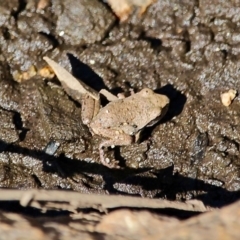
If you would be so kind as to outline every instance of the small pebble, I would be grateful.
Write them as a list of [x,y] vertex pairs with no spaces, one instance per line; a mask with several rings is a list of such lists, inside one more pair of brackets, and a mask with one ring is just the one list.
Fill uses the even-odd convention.
[[44,150],[46,154],[50,155],[54,155],[55,154],[57,150],[60,145],[60,144],[59,142],[51,141],[50,141],[47,146],[46,146]]
[[60,31],[59,33],[59,37],[60,35],[61,37],[66,33],[64,31]]
[[95,60],[91,60],[88,62],[92,65],[96,64],[95,63]]
[[227,106],[231,106],[230,105],[236,96],[237,95],[237,91],[232,89],[229,90],[229,91],[222,93],[220,97],[221,97],[221,101],[223,105],[229,107]]

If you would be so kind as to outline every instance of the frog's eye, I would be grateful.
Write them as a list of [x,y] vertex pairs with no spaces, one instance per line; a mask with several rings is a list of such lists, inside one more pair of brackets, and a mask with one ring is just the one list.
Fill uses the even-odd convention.
[[146,88],[142,90],[141,93],[143,97],[149,96],[149,95],[153,94],[153,90],[149,89],[150,88]]

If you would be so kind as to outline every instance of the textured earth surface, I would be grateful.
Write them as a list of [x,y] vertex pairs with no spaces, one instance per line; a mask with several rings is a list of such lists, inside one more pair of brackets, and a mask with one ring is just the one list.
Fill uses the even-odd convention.
[[[36,1],[6,0],[0,2],[0,187],[24,189],[34,188],[53,189],[70,189],[74,191],[105,194],[110,193],[174,200],[200,199],[205,204],[211,207],[221,207],[239,198],[240,182],[239,172],[240,160],[239,146],[240,142],[240,100],[238,96],[228,108],[220,102],[220,94],[231,89],[240,90],[240,3],[236,1],[197,1],[159,0],[152,4],[141,17],[135,8],[127,21],[121,23],[104,1],[93,0],[89,1],[53,0],[49,6],[43,10],[36,10]],[[48,80],[37,74],[28,80],[17,82],[15,75],[27,72],[32,65],[38,70],[46,66],[42,56],[47,56],[53,59],[96,90],[106,88],[115,94],[122,92],[129,93],[130,87],[139,92],[145,86],[167,95],[171,101],[168,113],[162,121],[154,127],[144,130],[141,143],[109,150],[107,154],[110,159],[116,158],[120,161],[121,169],[108,169],[100,164],[98,153],[98,145],[101,140],[98,136],[92,137],[88,129],[81,121],[81,106],[66,94],[57,80]]]

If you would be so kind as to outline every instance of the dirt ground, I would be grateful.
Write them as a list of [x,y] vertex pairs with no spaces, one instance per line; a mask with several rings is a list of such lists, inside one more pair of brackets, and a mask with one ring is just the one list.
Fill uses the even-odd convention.
[[[239,147],[240,141],[240,97],[236,97],[231,105],[227,107],[221,103],[220,95],[231,89],[240,91],[240,1],[215,1],[159,0],[151,4],[143,14],[139,16],[139,8],[132,5],[132,11],[127,20],[121,22],[105,1],[95,0],[53,0],[43,9],[37,9],[37,0],[1,0],[0,5],[0,176],[0,187],[25,190],[33,189],[56,190],[71,190],[79,193],[100,194],[115,194],[176,201],[200,200],[207,207],[213,209],[225,206],[238,200],[240,196],[240,157]],[[43,59],[44,55],[50,57],[97,91],[104,87],[114,94],[123,92],[128,94],[131,88],[137,92],[146,86],[171,98],[167,115],[155,126],[144,129],[140,143],[108,150],[106,152],[109,159],[119,159],[121,169],[110,169],[100,164],[98,147],[101,137],[91,135],[90,130],[81,122],[81,106],[66,94],[57,79],[46,79],[37,71],[47,66]],[[25,212],[14,203],[2,201],[0,207],[3,212],[16,211],[21,213]],[[194,221],[191,214],[183,217],[176,212],[169,213],[177,221],[182,218]],[[151,210],[152,215],[159,217],[158,210]],[[100,239],[112,239],[102,234]],[[134,237],[123,235],[123,239]],[[26,211],[29,215],[35,214],[30,211]],[[91,237],[98,239],[99,235]],[[31,68],[34,73],[31,77]]]

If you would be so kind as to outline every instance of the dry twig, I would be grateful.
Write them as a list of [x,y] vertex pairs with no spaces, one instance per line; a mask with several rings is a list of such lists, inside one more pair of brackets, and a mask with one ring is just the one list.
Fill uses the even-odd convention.
[[78,209],[85,208],[92,208],[97,209],[101,211],[105,211],[108,209],[123,207],[136,208],[163,209],[176,209],[185,211],[202,212],[206,212],[207,210],[203,203],[200,201],[181,202],[164,200],[158,199],[150,199],[137,197],[114,195],[108,195],[86,194],[74,192],[66,191],[60,191],[54,190],[50,191],[42,190],[29,190],[25,191],[17,190],[0,190],[0,201],[20,201],[22,206],[31,206],[42,209],[46,210],[51,209],[61,209],[68,210],[74,212]]

